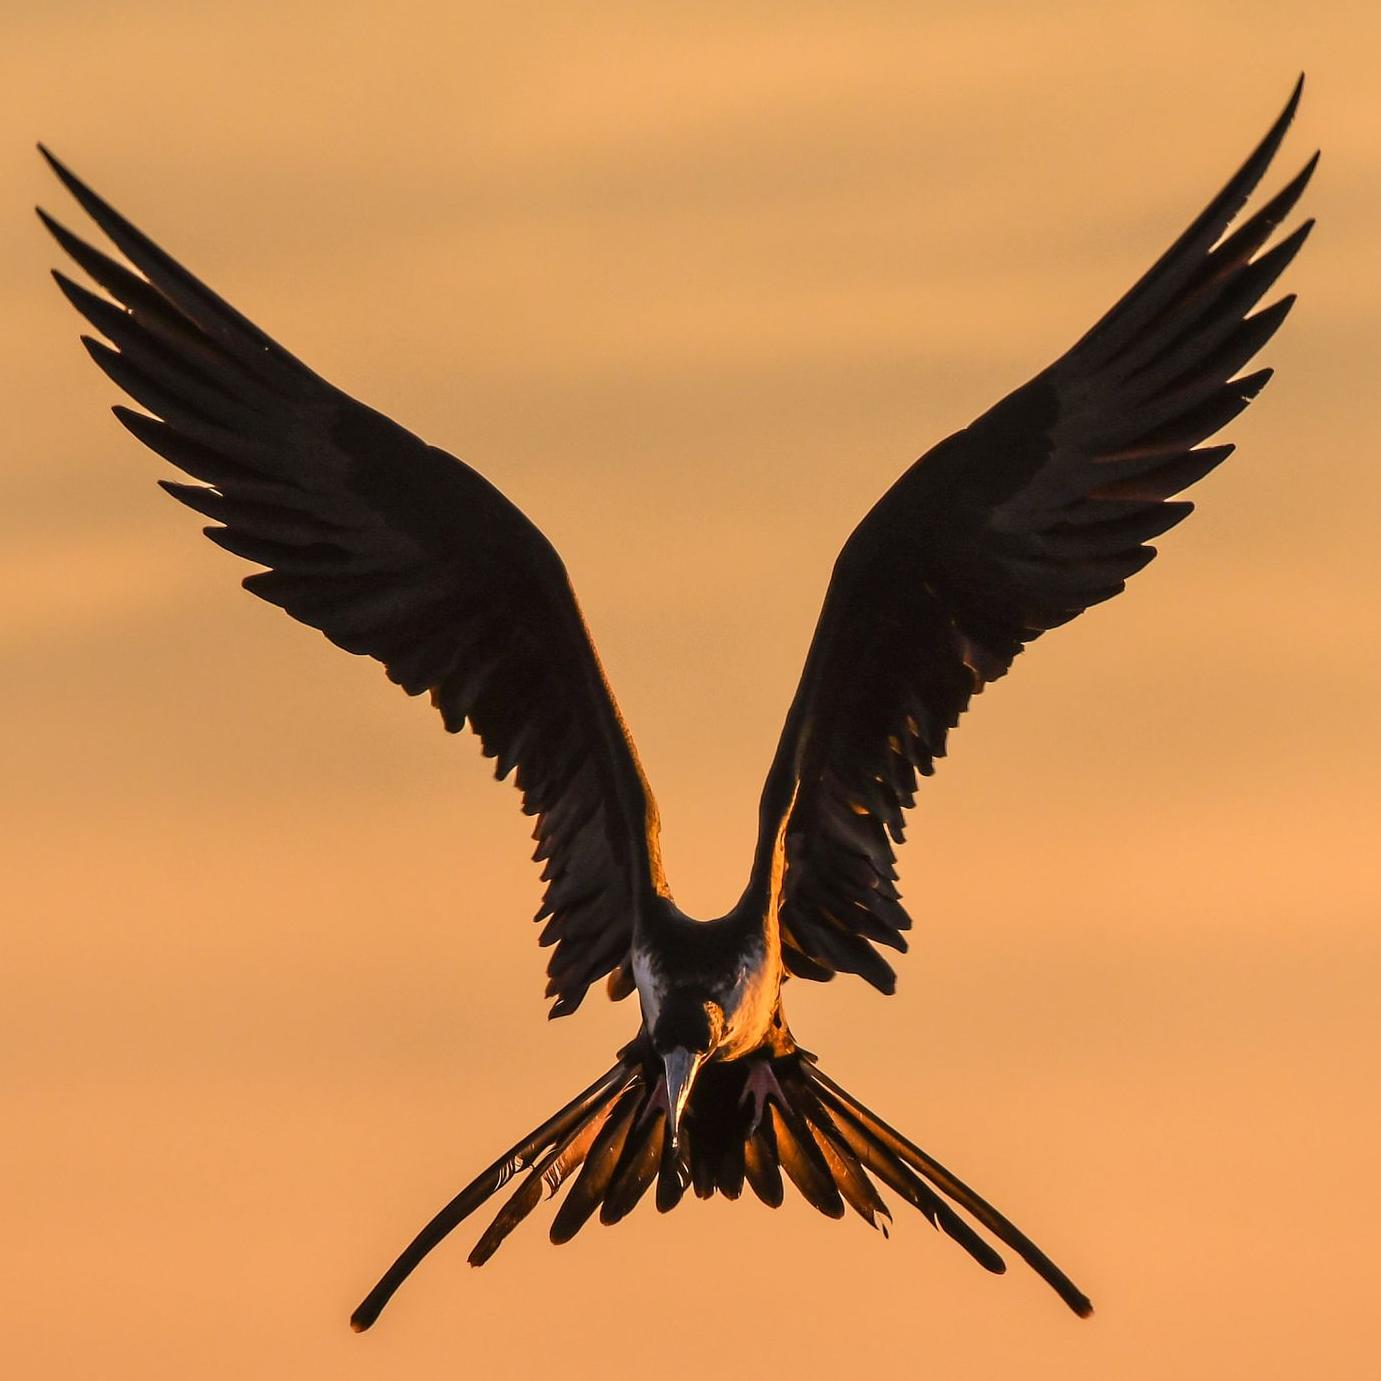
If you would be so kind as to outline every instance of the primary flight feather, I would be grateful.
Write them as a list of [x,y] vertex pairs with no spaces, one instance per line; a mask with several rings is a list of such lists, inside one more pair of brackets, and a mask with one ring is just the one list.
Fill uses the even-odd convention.
[[973,695],[1006,671],[1028,642],[1115,594],[1156,555],[1150,543],[1192,511],[1174,497],[1223,461],[1232,447],[1202,445],[1257,396],[1270,370],[1242,373],[1289,312],[1294,296],[1258,306],[1305,240],[1312,222],[1275,238],[1308,183],[1318,156],[1237,229],[1227,233],[1275,155],[1299,102],[1302,78],[1281,115],[1233,178],[1152,268],[1068,353],[915,463],[878,502],[842,548],[761,800],[758,841],[745,894],[725,917],[696,922],[675,907],[661,867],[656,806],[558,555],[532,522],[476,471],[328,384],[203,285],[44,150],[51,167],[133,271],[38,212],[61,246],[108,298],[54,273],[65,296],[105,340],[82,337],[91,357],[145,412],[116,407],[121,423],[198,484],[161,482],[176,499],[211,519],[210,539],[261,567],[244,586],[354,653],[372,655],[409,694],[428,693],[452,733],[469,723],[535,820],[552,1016],[570,1014],[601,977],[615,998],[638,992],[642,1024],[609,1071],[476,1178],[414,1240],[351,1318],[365,1329],[428,1250],[511,1179],[523,1176],[469,1258],[480,1265],[541,1200],[566,1188],[550,1234],[565,1242],[597,1211],[606,1224],[625,1216],[655,1182],[658,1209],[671,1209],[687,1191],[783,1201],[783,1173],[819,1211],[838,1217],[848,1208],[884,1230],[891,1218],[877,1186],[899,1194],[991,1272],[1005,1266],[978,1226],[1018,1253],[1082,1316],[1089,1299],[997,1210],[834,1082],[793,1039],[782,1009],[782,981],[854,973],[888,994],[896,979],[879,946],[903,951],[910,922],[896,886],[895,852],[915,793]]

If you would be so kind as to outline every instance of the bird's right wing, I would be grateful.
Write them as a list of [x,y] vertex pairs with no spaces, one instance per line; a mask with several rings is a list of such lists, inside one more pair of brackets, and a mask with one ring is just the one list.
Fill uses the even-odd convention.
[[556,551],[527,517],[476,471],[329,385],[200,283],[45,151],[54,172],[139,272],[133,273],[39,212],[58,242],[114,302],[54,274],[66,297],[111,345],[83,337],[94,362],[152,416],[117,406],[116,416],[136,437],[203,484],[162,483],[168,492],[218,525],[204,529],[213,542],[267,569],[244,578],[245,588],[321,631],[340,648],[377,659],[410,695],[428,691],[450,732],[471,724],[501,779],[515,772],[525,812],[537,816],[537,858],[545,860],[542,944],[555,946],[548,969],[553,1017],[575,1011],[590,984],[613,970],[626,991],[633,914],[642,895],[663,888],[655,806]]
[[1233,448],[1199,444],[1233,419],[1266,383],[1270,370],[1238,376],[1287,315],[1294,297],[1253,310],[1301,246],[1312,221],[1260,252],[1302,195],[1315,160],[1231,236],[1223,237],[1275,155],[1300,98],[1298,86],[1277,122],[1234,177],[1149,272],[1065,356],[913,464],[863,520],[841,551],[763,797],[756,868],[777,866],[771,843],[784,830],[785,875],[780,920],[784,958],[791,973],[817,979],[852,971],[887,993],[896,980],[875,945],[903,948],[909,919],[898,898],[894,854],[920,775],[929,774],[971,697],[1004,673],[1028,642],[1113,595],[1156,554],[1149,542],[1186,517],[1193,505],[1167,501],[1216,467]]

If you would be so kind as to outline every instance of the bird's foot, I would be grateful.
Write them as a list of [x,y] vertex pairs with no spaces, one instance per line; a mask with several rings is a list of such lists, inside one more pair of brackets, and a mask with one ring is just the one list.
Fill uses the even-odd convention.
[[745,1080],[744,1088],[739,1103],[740,1107],[751,1103],[752,1113],[747,1135],[751,1137],[756,1131],[766,1111],[769,1101],[775,1099],[781,1108],[786,1109],[786,1098],[768,1060],[759,1059],[753,1061]]

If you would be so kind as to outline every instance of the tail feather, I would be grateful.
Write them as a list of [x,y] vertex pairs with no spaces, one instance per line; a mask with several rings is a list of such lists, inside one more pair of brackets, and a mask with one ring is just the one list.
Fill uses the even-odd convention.
[[844,1202],[827,1164],[802,1116],[793,1107],[785,1116],[775,1100],[768,1105],[780,1164],[802,1195],[821,1213],[832,1218],[842,1217],[845,1210]]
[[764,1118],[745,1143],[745,1173],[750,1186],[759,1199],[770,1208],[780,1207],[784,1200],[784,1190],[770,1118]]
[[886,1236],[890,1235],[891,1213],[864,1172],[862,1165],[841,1137],[837,1135],[827,1116],[819,1121],[811,1119],[810,1129],[826,1161],[832,1177],[845,1201],[863,1220]]
[[717,1167],[714,1154],[714,1142],[709,1136],[692,1134],[684,1137],[686,1141],[691,1174],[691,1182],[696,1198],[709,1199],[714,1196],[717,1186]]
[[932,1190],[884,1147],[872,1140],[848,1117],[840,1115],[832,1119],[839,1133],[869,1171],[898,1193],[915,1208],[938,1230],[943,1231],[961,1246],[979,1264],[994,1274],[1003,1274],[1006,1268],[1004,1259]]
[[[568,1242],[598,1210],[602,1223],[613,1224],[631,1212],[655,1181],[658,1211],[670,1211],[693,1185],[698,1196],[739,1197],[745,1182],[769,1208],[783,1203],[783,1170],[808,1202],[828,1217],[842,1217],[847,1206],[886,1235],[892,1217],[874,1182],[894,1190],[991,1273],[1005,1271],[1004,1259],[955,1207],[1019,1254],[1080,1317],[1091,1313],[1091,1303],[1037,1247],[986,1201],[819,1070],[812,1056],[802,1050],[704,1066],[685,1107],[678,1146],[672,1144],[667,1128],[660,1061],[643,1039],[625,1048],[615,1066],[473,1181],[422,1230],[356,1311],[351,1323],[358,1331],[370,1326],[396,1289],[430,1250],[519,1171],[528,1171],[474,1247],[469,1262],[481,1266],[545,1198],[570,1185],[549,1229],[552,1242]],[[756,1120],[747,1078],[751,1069],[764,1076],[767,1061],[774,1088]]]
[[468,1257],[469,1265],[476,1267],[484,1264],[518,1225],[526,1219],[544,1197],[553,1197],[565,1182],[585,1161],[597,1136],[606,1124],[610,1109],[610,1103],[602,1103],[562,1141],[535,1165],[506,1202]]
[[595,1109],[603,1108],[627,1083],[636,1070],[621,1058],[612,1068],[492,1164],[441,1209],[405,1249],[352,1315],[351,1326],[357,1332],[369,1328],[397,1289],[435,1246],[516,1174],[526,1168],[564,1138]]
[[807,1066],[809,1077],[825,1094],[827,1103],[836,1107],[877,1144],[908,1165],[956,1203],[1013,1250],[1045,1280],[1077,1315],[1085,1317],[1092,1313],[1092,1303],[1053,1262],[1004,1216],[944,1167],[855,1099],[811,1062]]
[[574,1237],[604,1200],[620,1158],[634,1117],[641,1109],[645,1089],[640,1077],[629,1085],[620,1097],[595,1137],[580,1172],[557,1213],[550,1230],[550,1240],[555,1244],[562,1244]]
[[691,1174],[684,1147],[684,1138],[679,1146],[668,1136],[664,1136],[662,1156],[659,1170],[656,1195],[656,1206],[660,1213],[669,1212],[678,1205],[691,1181]]
[[745,1160],[746,1144],[741,1135],[732,1138],[724,1149],[717,1171],[717,1185],[719,1192],[731,1201],[739,1198],[742,1193],[746,1172]]
[[658,1174],[662,1156],[666,1122],[661,1116],[649,1115],[644,1109],[628,1134],[620,1160],[614,1171],[601,1210],[601,1223],[612,1226],[632,1211]]

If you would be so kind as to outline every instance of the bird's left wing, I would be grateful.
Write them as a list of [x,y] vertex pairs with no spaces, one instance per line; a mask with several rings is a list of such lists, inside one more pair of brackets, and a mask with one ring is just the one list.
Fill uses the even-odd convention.
[[38,212],[64,249],[114,300],[106,300],[55,272],[65,296],[111,345],[82,337],[95,363],[153,416],[117,406],[117,417],[137,438],[203,484],[162,483],[169,494],[217,523],[204,531],[217,544],[268,569],[244,578],[244,586],[351,652],[375,657],[410,695],[428,691],[451,732],[471,723],[501,779],[515,772],[526,812],[537,816],[537,858],[545,860],[542,944],[555,946],[548,969],[553,1016],[575,1011],[591,982],[616,970],[615,988],[626,992],[633,913],[641,895],[662,888],[655,806],[556,551],[526,516],[476,471],[332,387],[215,295],[44,151],[57,176],[138,271],[132,272]]
[[898,899],[894,855],[920,774],[929,774],[971,697],[1005,672],[1027,643],[1118,592],[1156,553],[1148,543],[1186,517],[1193,505],[1167,501],[1217,466],[1233,448],[1199,444],[1234,418],[1266,383],[1270,370],[1238,375],[1285,318],[1294,296],[1253,311],[1301,245],[1312,221],[1260,252],[1300,197],[1318,157],[1234,233],[1222,238],[1271,161],[1298,104],[1298,85],[1285,110],[1236,175],[1135,287],[1068,353],[967,427],[933,448],[895,483],[853,533],[838,560],[763,797],[756,868],[774,866],[772,842],[785,826],[785,872],[779,924],[788,971],[819,980],[850,971],[890,993],[895,973],[874,946],[902,949],[909,920]]

